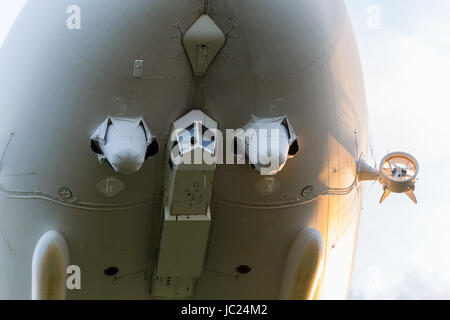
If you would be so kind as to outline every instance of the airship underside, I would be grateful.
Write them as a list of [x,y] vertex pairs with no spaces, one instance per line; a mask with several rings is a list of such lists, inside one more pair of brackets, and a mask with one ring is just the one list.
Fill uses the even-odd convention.
[[[0,51],[0,146],[2,154],[0,177],[0,298],[55,298],[84,299],[101,298],[283,299],[343,298],[347,295],[356,244],[364,183],[358,180],[358,162],[371,160],[368,151],[367,111],[360,61],[350,21],[343,1],[310,0],[182,1],[63,0],[59,1],[27,1]],[[220,146],[212,139],[206,144],[198,143],[196,134],[205,130],[249,129],[276,128],[282,130],[281,165],[266,175],[258,153],[244,153],[244,159],[256,159],[256,164],[207,164],[189,165],[174,163],[169,152],[177,145],[179,158],[199,150],[215,154]],[[80,267],[81,287],[67,289],[64,282],[68,265]],[[187,140],[172,134],[180,128],[193,136]]]

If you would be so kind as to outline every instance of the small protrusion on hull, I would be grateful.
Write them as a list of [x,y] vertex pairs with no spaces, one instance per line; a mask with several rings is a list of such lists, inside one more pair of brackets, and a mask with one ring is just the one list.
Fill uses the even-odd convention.
[[280,299],[285,300],[309,300],[313,299],[323,268],[324,257],[325,253],[325,246],[323,238],[320,232],[315,229],[311,228],[300,232],[296,237],[291,245],[285,265],[281,286]]
[[40,238],[35,247],[32,260],[32,292],[31,296],[32,300],[64,300],[66,297],[66,270],[69,264],[69,250],[66,242],[64,238],[59,232],[53,231],[48,231]]
[[381,161],[378,176],[378,181],[383,185],[384,193],[379,203],[381,203],[388,197],[390,193],[405,193],[413,202],[417,204],[417,200],[414,194],[415,186],[419,170],[419,165],[416,159],[412,155],[402,152],[394,152],[385,156]]
[[201,76],[205,75],[206,71],[225,43],[225,35],[222,31],[211,18],[209,15],[204,14],[197,20],[185,34],[183,38],[183,43],[193,71],[196,76]]

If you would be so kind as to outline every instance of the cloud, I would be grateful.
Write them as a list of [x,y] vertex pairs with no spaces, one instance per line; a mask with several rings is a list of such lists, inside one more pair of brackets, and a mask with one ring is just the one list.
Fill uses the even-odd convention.
[[416,300],[429,299],[433,300],[438,299],[450,299],[450,293],[448,290],[450,283],[448,279],[444,279],[428,265],[420,265],[411,263],[405,265],[400,268],[390,269],[376,265],[371,265],[354,278],[350,295],[351,299],[364,300],[362,299],[381,300]]

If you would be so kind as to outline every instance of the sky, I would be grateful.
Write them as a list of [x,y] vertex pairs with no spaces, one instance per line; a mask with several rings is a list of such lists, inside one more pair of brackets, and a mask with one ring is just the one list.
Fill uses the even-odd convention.
[[[450,242],[450,188],[447,182],[450,175],[450,150],[449,146],[450,130],[450,0],[346,0],[360,52],[365,82],[370,121],[371,134],[378,163],[386,153],[394,151],[405,151],[414,155],[420,163],[419,180],[416,186],[417,206],[404,195],[391,195],[382,205],[378,204],[382,191],[380,185],[375,185],[367,192],[362,215],[357,253],[350,294],[350,299],[450,299],[450,251],[447,246]],[[378,13],[380,25],[373,23],[374,12]]]
[[[449,146],[450,128],[450,0],[346,0],[360,52],[365,81],[370,120],[370,130],[377,161],[391,151],[405,151],[414,155],[420,163],[419,180],[416,187],[417,206],[404,195],[391,195],[382,205],[378,203],[382,193],[381,187],[376,184],[368,188],[360,227],[358,248],[349,299],[450,299],[450,250],[446,249],[450,241],[450,187],[447,179],[450,175],[450,150]],[[0,47],[15,16],[25,2],[24,0],[0,0]]]
[[0,0],[0,49],[3,42],[10,28],[14,22],[17,16],[24,4],[25,4],[26,0]]

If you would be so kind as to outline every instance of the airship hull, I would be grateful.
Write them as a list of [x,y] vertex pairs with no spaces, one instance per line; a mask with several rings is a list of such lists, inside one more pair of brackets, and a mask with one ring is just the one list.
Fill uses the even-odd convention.
[[[350,22],[343,1],[211,1],[210,17],[226,35],[226,43],[209,67],[201,85],[194,79],[191,66],[182,44],[183,33],[199,18],[202,2],[198,0],[174,1],[63,1],[55,2],[29,1],[24,7],[0,51],[0,95],[2,111],[0,133],[2,158],[0,176],[1,235],[0,246],[0,298],[28,298],[31,294],[31,264],[35,245],[45,232],[56,229],[68,242],[71,263],[81,267],[82,289],[67,291],[68,299],[113,298],[151,299],[149,279],[158,247],[165,159],[164,150],[145,162],[140,171],[129,175],[120,175],[104,164],[100,164],[90,146],[90,136],[107,116],[142,116],[163,146],[168,141],[172,123],[192,109],[200,109],[217,122],[221,130],[242,128],[253,115],[269,117],[286,115],[298,137],[299,151],[276,176],[260,176],[247,165],[219,165],[216,170],[211,203],[212,222],[202,275],[196,284],[194,299],[274,299],[286,296],[280,293],[289,251],[299,232],[312,228],[319,231],[324,241],[323,271],[318,276],[314,297],[326,297],[333,252],[345,234],[350,240],[341,254],[345,272],[336,297],[345,297],[350,279],[361,207],[362,186],[356,183],[356,164],[360,157],[368,157],[367,113],[360,62]],[[69,29],[67,8],[74,4],[80,6],[81,28]],[[133,77],[134,60],[144,60],[143,77]],[[103,273],[111,265],[121,270],[112,277]],[[239,273],[238,265],[250,267],[249,273]]]

